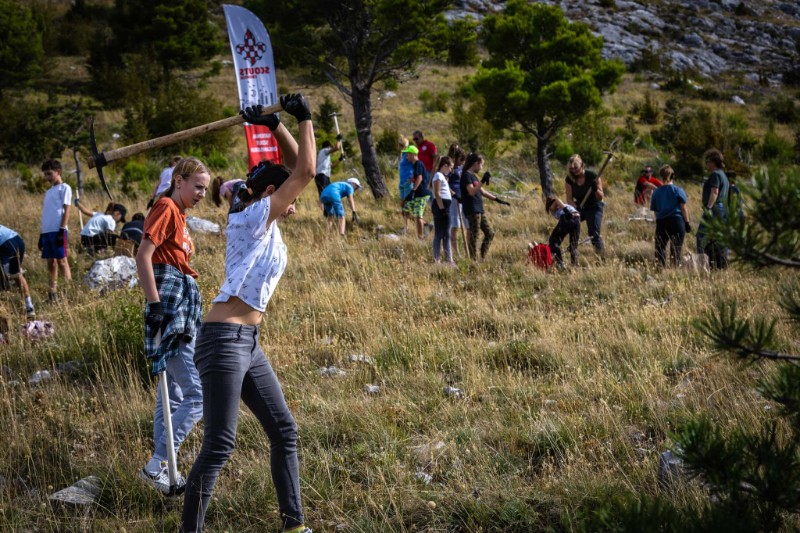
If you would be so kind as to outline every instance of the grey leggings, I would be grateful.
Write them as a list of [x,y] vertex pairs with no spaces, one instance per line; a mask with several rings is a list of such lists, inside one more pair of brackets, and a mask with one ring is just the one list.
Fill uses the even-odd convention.
[[276,490],[283,527],[290,528],[304,524],[300,492],[297,450],[297,426],[289,410],[274,372],[258,344],[258,327],[223,323],[203,323],[197,340],[194,358],[202,382],[203,394],[204,433],[202,447],[187,480],[182,519],[181,531],[185,533],[201,532],[207,508],[220,472],[234,450],[240,398],[259,420],[269,439],[271,474]]

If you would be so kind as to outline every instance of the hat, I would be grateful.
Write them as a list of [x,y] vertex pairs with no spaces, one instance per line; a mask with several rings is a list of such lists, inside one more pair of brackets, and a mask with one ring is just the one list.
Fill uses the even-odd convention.
[[357,190],[362,188],[362,186],[360,182],[357,178],[350,178],[346,180],[346,181]]
[[120,204],[114,204],[113,209],[113,211],[117,211],[120,212],[121,216],[120,222],[124,223],[126,222],[125,217],[127,213],[127,210],[124,205]]
[[401,151],[401,153],[408,153],[417,154],[420,152],[419,151],[417,147],[412,145],[409,145],[409,146]]

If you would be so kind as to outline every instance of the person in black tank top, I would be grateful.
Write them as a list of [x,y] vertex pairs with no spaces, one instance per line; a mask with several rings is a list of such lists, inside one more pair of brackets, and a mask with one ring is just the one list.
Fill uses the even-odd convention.
[[595,250],[602,256],[604,255],[604,244],[601,234],[601,230],[604,207],[604,194],[602,180],[592,171],[586,170],[580,155],[576,154],[570,157],[567,167],[568,173],[565,188],[567,201],[580,212],[581,221],[586,221],[588,232]]

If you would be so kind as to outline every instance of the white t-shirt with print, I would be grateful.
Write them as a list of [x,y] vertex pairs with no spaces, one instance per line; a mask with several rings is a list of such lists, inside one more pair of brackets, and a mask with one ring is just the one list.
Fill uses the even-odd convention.
[[80,233],[81,236],[91,237],[102,234],[107,231],[113,232],[116,226],[116,222],[112,216],[99,212],[94,212],[92,216],[83,228]]
[[330,155],[332,148],[322,148],[318,153],[317,160],[316,173],[318,174],[322,173],[330,177],[332,164]]
[[41,233],[49,233],[58,231],[60,229],[65,207],[70,205],[72,201],[72,192],[71,187],[67,184],[62,182],[61,184],[55,185],[46,191],[43,203],[41,223]]
[[452,200],[452,196],[449,187],[447,178],[440,172],[436,172],[431,183],[431,188],[432,192],[435,191],[435,184],[437,181],[441,183],[440,193],[440,197],[444,200]]
[[270,298],[274,292],[287,264],[287,250],[275,220],[267,227],[270,209],[270,198],[266,197],[254,202],[239,212],[229,214],[226,232],[227,243],[225,271],[225,280],[219,294],[212,302],[226,302],[232,297],[237,297],[255,310],[264,312]]

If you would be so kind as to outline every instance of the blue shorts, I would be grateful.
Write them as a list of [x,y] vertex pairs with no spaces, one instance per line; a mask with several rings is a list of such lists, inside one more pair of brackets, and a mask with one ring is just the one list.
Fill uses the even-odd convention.
[[42,245],[42,253],[41,257],[44,259],[62,259],[67,256],[68,242],[68,230],[64,230],[64,238],[60,240],[58,238],[58,231],[45,233],[41,234],[40,237]]
[[323,203],[325,216],[334,216],[338,218],[343,218],[345,214],[344,207],[342,201],[340,197],[331,197],[325,196],[320,198],[320,201]]
[[400,196],[401,201],[404,201],[405,199],[411,191],[412,189],[412,185],[411,181],[406,181],[406,182],[399,186]]
[[20,273],[21,267],[25,252],[25,245],[19,234],[0,245],[0,262],[4,267],[8,264],[7,271],[8,275],[14,276]]

